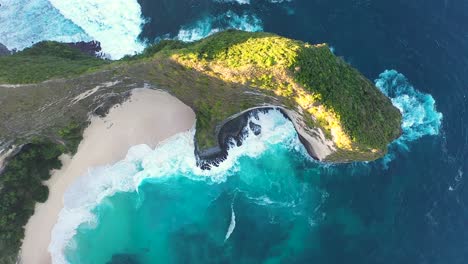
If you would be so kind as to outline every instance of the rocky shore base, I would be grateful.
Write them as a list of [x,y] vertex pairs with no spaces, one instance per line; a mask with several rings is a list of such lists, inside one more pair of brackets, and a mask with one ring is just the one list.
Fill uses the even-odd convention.
[[214,147],[201,151],[195,143],[195,153],[197,160],[197,165],[204,170],[209,170],[212,166],[217,166],[227,158],[229,148],[233,142],[238,146],[241,146],[248,132],[247,127],[257,135],[262,134],[262,127],[250,121],[250,117],[258,118],[258,113],[265,113],[272,110],[277,110],[281,112],[285,118],[289,120],[293,123],[298,134],[299,139],[304,146],[311,157],[316,160],[323,160],[335,150],[334,146],[332,141],[326,139],[319,129],[315,131],[306,131],[303,123],[297,113],[277,106],[266,106],[250,109],[242,112],[229,118],[225,122],[218,126],[217,132],[218,145]]

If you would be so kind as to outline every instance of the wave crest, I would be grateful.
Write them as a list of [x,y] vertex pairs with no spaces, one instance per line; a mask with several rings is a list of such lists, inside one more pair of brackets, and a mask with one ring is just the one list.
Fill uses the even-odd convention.
[[[394,70],[385,70],[375,81],[375,85],[379,88],[381,92],[391,99],[393,105],[399,109],[402,114],[402,136],[393,143],[391,147],[396,146],[405,151],[409,151],[409,143],[417,140],[425,136],[438,135],[440,131],[443,117],[442,113],[437,111],[435,99],[429,94],[424,93],[417,90],[412,86],[404,75]],[[383,160],[385,166],[396,157],[391,151]]]
[[131,55],[140,52],[144,49],[144,45],[138,39],[145,21],[142,16],[141,7],[136,0],[103,0],[99,1],[85,0],[50,0],[50,3],[65,17],[81,28],[91,37],[95,40],[99,41],[104,52],[112,59],[119,59],[126,55]]
[[258,118],[251,117],[249,121],[262,126],[262,133],[255,135],[248,125],[246,136],[241,146],[232,145],[226,160],[210,170],[202,170],[196,166],[196,159],[194,155],[194,130],[185,133],[181,133],[160,144],[157,148],[152,149],[145,145],[134,146],[128,152],[125,159],[113,165],[94,168],[89,170],[88,174],[79,178],[67,191],[64,196],[64,206],[59,215],[57,224],[53,228],[49,251],[52,257],[53,263],[62,264],[67,263],[64,251],[68,248],[73,248],[72,240],[76,233],[77,228],[84,223],[97,225],[97,218],[92,211],[103,199],[118,192],[138,191],[138,188],[143,181],[154,178],[170,177],[176,175],[182,175],[198,180],[217,182],[224,181],[229,174],[237,170],[238,159],[243,156],[257,157],[272,145],[281,143],[306,153],[299,141],[293,124],[283,116],[279,110],[272,110],[266,113],[258,113]]
[[434,98],[429,94],[422,93],[414,88],[408,81],[404,75],[394,70],[387,70],[379,75],[379,79],[375,81],[376,85],[384,94],[390,98],[394,106],[398,108],[402,113],[403,117],[402,124],[403,135],[398,139],[399,143],[407,148],[406,142],[414,141],[426,135],[438,135],[439,133],[442,121],[443,115],[436,110],[436,106]]
[[188,42],[196,41],[218,32],[228,29],[235,29],[252,32],[263,31],[263,24],[260,18],[254,14],[246,13],[239,15],[232,11],[226,11],[228,12],[215,16],[206,16],[189,25],[182,26],[178,34],[175,39]]
[[22,50],[30,46],[35,43],[46,40],[50,40],[62,42],[75,42],[84,41],[88,42],[93,40],[84,30],[65,17],[46,0],[3,0],[1,4],[0,17],[0,43],[2,43],[10,49]]

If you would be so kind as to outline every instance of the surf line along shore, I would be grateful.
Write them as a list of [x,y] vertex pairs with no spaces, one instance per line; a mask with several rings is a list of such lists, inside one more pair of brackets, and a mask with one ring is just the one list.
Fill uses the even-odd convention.
[[52,260],[48,249],[51,239],[51,232],[58,219],[59,212],[63,207],[63,197],[69,186],[79,177],[85,174],[92,167],[109,165],[123,159],[130,147],[141,144],[146,144],[153,149],[160,142],[178,133],[188,131],[195,125],[195,112],[176,98],[165,92],[151,89],[141,88],[133,90],[129,99],[122,104],[114,106],[104,118],[92,117],[90,124],[84,131],[83,138],[74,157],[64,154],[61,158],[63,165],[61,169],[53,172],[51,179],[46,182],[49,188],[49,196],[47,202],[36,204],[34,215],[30,218],[25,228],[25,236],[20,253],[21,263],[26,264],[32,263],[43,264],[51,264]]

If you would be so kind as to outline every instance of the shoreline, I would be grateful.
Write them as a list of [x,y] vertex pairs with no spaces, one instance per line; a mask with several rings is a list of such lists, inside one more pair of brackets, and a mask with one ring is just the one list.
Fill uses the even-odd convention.
[[76,154],[72,157],[66,155],[60,156],[63,164],[61,169],[53,171],[51,178],[46,183],[49,188],[49,197],[46,202],[36,204],[35,211],[25,227],[25,236],[20,253],[20,263],[29,264],[27,263],[48,264],[52,262],[48,247],[50,243],[52,229],[57,221],[59,212],[63,207],[63,196],[67,189],[76,179],[85,174],[88,168],[102,165],[111,164],[123,159],[131,145],[146,144],[153,148],[160,142],[178,133],[189,130],[193,127],[195,120],[195,115],[192,109],[173,96],[166,92],[144,88],[133,89],[129,99],[120,105],[115,105],[104,118],[96,116],[92,116],[90,124],[85,130]]
[[306,131],[304,122],[299,114],[280,106],[269,105],[251,108],[232,116],[219,125],[216,130],[217,145],[208,149],[199,150],[196,143],[195,153],[197,161],[197,165],[203,169],[209,169],[213,166],[216,166],[227,158],[229,139],[234,139],[237,145],[242,145],[244,134],[243,129],[248,126],[257,133],[261,133],[261,127],[253,127],[257,126],[248,120],[252,116],[257,116],[259,112],[265,112],[273,110],[279,111],[287,119],[293,124],[299,139],[301,143],[307,151],[308,155],[313,159],[318,161],[322,161],[336,150],[333,141],[326,139],[322,131],[318,127],[312,131]]
[[[195,114],[192,109],[175,97],[164,91],[142,88],[132,89],[128,99],[121,104],[114,105],[105,117],[94,115],[91,119],[90,124],[85,130],[77,152],[74,156],[64,155],[60,157],[63,165],[61,169],[53,171],[50,179],[45,182],[49,188],[49,199],[44,203],[36,204],[35,211],[25,227],[25,236],[20,252],[20,263],[30,263],[47,264],[52,262],[48,247],[51,241],[51,232],[58,219],[59,213],[63,207],[63,197],[69,186],[90,168],[114,163],[124,159],[130,147],[141,144],[146,144],[153,148],[159,143],[176,134],[190,130],[195,125]],[[243,142],[244,128],[248,126],[256,133],[261,133],[261,128],[249,121],[250,117],[266,111],[277,110],[293,124],[301,142],[311,157],[320,161],[333,152],[333,142],[328,140],[318,131],[314,131],[314,137],[309,136],[310,131],[305,132],[299,115],[282,107],[273,105],[265,105],[246,110],[230,117],[218,126],[216,133],[218,140],[218,145],[210,149],[200,151],[195,143],[195,156],[199,167],[203,169],[209,169],[225,160],[228,154],[228,139],[233,138],[240,146]]]

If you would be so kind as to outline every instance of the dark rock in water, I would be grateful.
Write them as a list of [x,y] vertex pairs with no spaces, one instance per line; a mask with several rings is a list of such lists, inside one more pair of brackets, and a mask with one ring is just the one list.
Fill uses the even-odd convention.
[[9,50],[8,49],[8,48],[1,43],[0,44],[0,56],[7,56],[12,54],[13,53]]
[[203,170],[208,170],[212,168],[210,167],[217,166],[223,161],[226,159],[228,154],[227,149],[222,149],[219,147],[214,147],[206,150],[200,151],[198,150],[197,145],[196,143],[195,146],[195,155],[197,159],[197,166],[198,166]]
[[96,41],[86,42],[81,41],[83,42],[69,43],[65,43],[69,46],[73,48],[79,49],[82,52],[91,56],[101,57],[101,52],[102,50],[100,42]]
[[248,121],[252,117],[258,120],[258,113],[264,113],[277,108],[271,107],[265,107],[263,108],[258,108],[246,111],[228,120],[223,124],[221,125],[217,134],[218,142],[218,146],[205,150],[200,151],[196,147],[195,154],[197,158],[197,165],[204,170],[208,170],[212,167],[218,165],[227,158],[229,146],[233,143],[240,147],[244,139],[248,132],[249,127],[255,135],[259,135],[261,132],[261,126]]
[[136,255],[132,254],[116,254],[114,255],[113,255],[111,260],[106,263],[107,264],[137,264],[141,263]]
[[257,135],[261,134],[261,126],[250,121],[249,124],[250,130],[253,131],[254,135],[259,136]]

